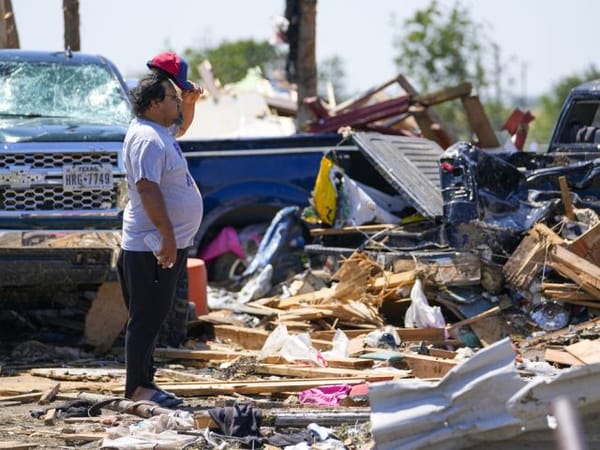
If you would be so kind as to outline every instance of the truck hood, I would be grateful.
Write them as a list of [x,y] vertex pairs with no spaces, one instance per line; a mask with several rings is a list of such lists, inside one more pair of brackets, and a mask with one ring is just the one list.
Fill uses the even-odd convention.
[[0,142],[10,143],[21,142],[59,142],[82,141],[120,141],[124,139],[128,124],[85,123],[79,118],[63,118],[41,117],[39,118],[0,118]]

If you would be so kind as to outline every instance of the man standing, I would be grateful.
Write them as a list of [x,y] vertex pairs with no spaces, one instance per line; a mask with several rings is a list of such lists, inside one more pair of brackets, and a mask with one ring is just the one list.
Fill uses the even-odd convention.
[[[173,303],[178,278],[186,266],[187,252],[199,227],[202,216],[202,197],[188,170],[187,163],[175,138],[182,124],[186,122],[182,108],[182,90],[192,91],[186,96],[196,99],[200,92],[187,79],[187,66],[177,55],[169,54],[179,65],[168,68],[173,70],[151,70],[131,92],[135,117],[130,124],[124,143],[124,160],[130,199],[124,211],[121,250],[118,261],[118,271],[125,301],[129,314],[126,332],[126,375],[125,396],[134,401],[151,400],[165,407],[175,407],[183,401],[154,384],[154,363],[153,354],[160,329]],[[152,240],[157,244],[153,249]]]

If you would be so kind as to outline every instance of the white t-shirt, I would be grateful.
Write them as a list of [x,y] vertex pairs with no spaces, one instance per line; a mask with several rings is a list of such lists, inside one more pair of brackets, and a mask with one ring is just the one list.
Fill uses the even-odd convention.
[[201,193],[189,172],[187,162],[177,142],[168,129],[154,122],[137,117],[132,120],[125,138],[123,156],[129,192],[129,201],[124,211],[123,224],[122,249],[133,251],[150,251],[143,240],[146,235],[157,230],[143,209],[139,194],[136,188],[136,183],[143,179],[157,183],[163,196],[169,217],[173,226],[178,249],[190,247],[202,220],[203,208]]

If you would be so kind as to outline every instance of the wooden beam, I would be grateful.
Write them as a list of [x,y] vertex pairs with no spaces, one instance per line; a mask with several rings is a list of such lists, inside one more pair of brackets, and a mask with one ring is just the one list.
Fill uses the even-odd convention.
[[600,223],[598,223],[580,236],[577,239],[567,246],[574,253],[591,262],[599,266],[600,266]]
[[[182,396],[197,396],[232,395],[236,393],[247,395],[269,393],[278,393],[297,392],[312,388],[323,386],[343,384],[348,384],[353,385],[365,383],[369,380],[374,381],[372,377],[343,377],[335,376],[337,377],[318,378],[302,380],[243,380],[216,382],[214,381],[202,383],[170,384],[163,384],[161,388]],[[384,381],[392,379],[389,374],[380,376],[376,381]],[[124,390],[124,386],[118,386],[113,389],[114,393],[122,394]]]
[[215,339],[225,342],[239,345],[248,350],[260,350],[270,333],[266,330],[225,325],[215,325],[214,328]]
[[403,352],[404,361],[406,361],[414,376],[420,378],[440,378],[457,365],[458,361],[426,355],[421,355],[414,353]]
[[573,209],[572,201],[568,186],[566,176],[559,176],[558,181],[559,179],[559,184],[560,188],[562,201],[565,212],[565,216],[570,220],[575,220],[576,218]]
[[600,268],[592,263],[578,256],[574,253],[559,245],[553,245],[550,250],[549,255],[549,265],[562,275],[572,280],[579,285],[583,289],[595,297],[600,299]]
[[480,101],[478,96],[473,95],[471,96],[462,96],[461,99],[468,121],[473,131],[477,135],[478,141],[478,146],[482,148],[496,148],[500,147],[500,144],[483,106]]

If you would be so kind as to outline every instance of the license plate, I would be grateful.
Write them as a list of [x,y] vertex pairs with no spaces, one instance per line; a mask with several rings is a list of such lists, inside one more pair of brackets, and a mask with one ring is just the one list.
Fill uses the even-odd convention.
[[113,185],[113,179],[112,166],[107,164],[106,165],[98,164],[84,164],[80,165],[70,165],[64,166],[63,179],[63,189],[66,191],[101,190],[112,189]]

